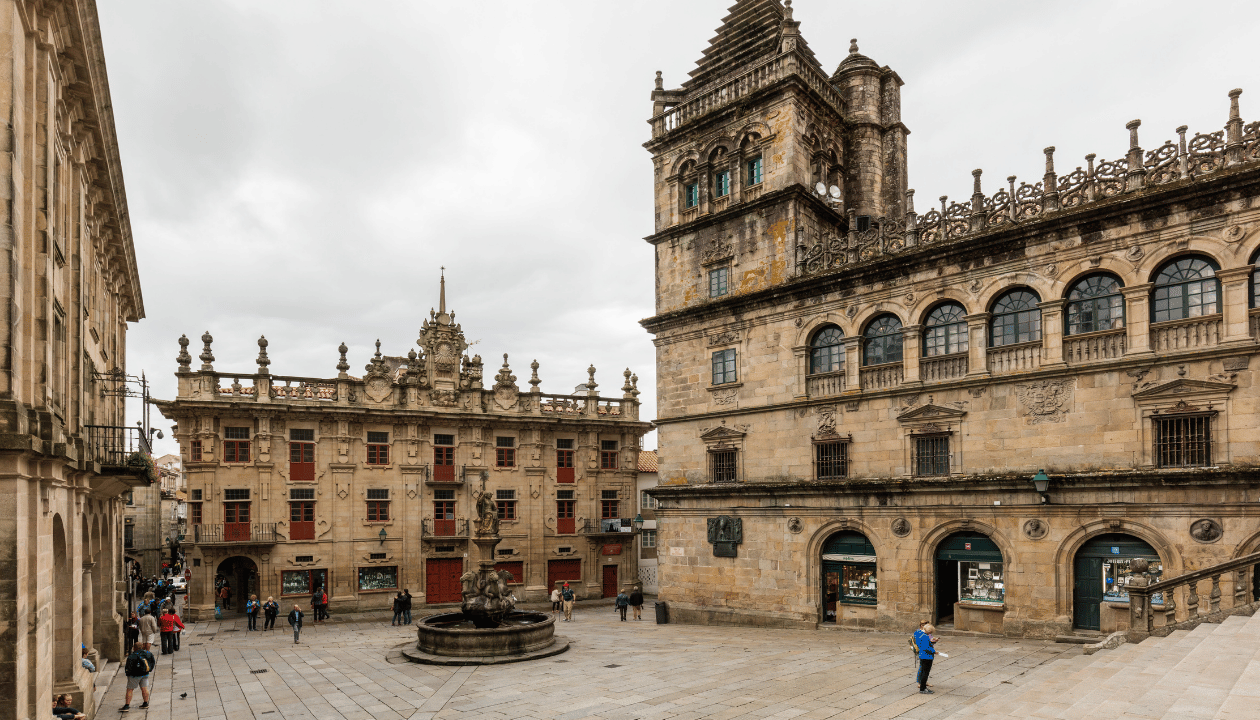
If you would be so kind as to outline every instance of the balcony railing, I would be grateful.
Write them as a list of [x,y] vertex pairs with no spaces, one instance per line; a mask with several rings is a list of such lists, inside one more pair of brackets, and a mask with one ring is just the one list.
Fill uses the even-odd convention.
[[85,425],[88,443],[94,459],[103,466],[116,470],[120,468],[133,468],[142,471],[147,466],[138,455],[151,455],[151,447],[140,427],[130,426]]
[[886,389],[895,387],[901,384],[903,380],[903,366],[901,362],[896,362],[862,368],[860,372],[860,380],[862,391],[868,391]]
[[807,376],[806,382],[807,386],[807,393],[809,397],[824,397],[840,395],[846,388],[846,379],[844,371],[834,372]]
[[1064,361],[1070,364],[1075,364],[1106,360],[1117,359],[1123,356],[1126,350],[1127,331],[1124,327],[1118,329],[1066,337],[1063,339]]
[[274,544],[278,542],[277,523],[227,523],[225,524],[196,524],[191,526],[191,543],[197,545],[230,544]]
[[462,518],[454,519],[444,519],[424,518],[422,522],[422,535],[428,537],[450,539],[468,537],[468,521]]
[[992,348],[987,351],[989,372],[993,374],[1005,374],[1038,370],[1042,359],[1042,345],[1040,341],[1023,343]]
[[921,379],[926,382],[936,382],[961,378],[968,373],[968,355],[964,353],[948,355],[928,357],[920,359],[920,369]]
[[466,466],[462,465],[428,465],[424,467],[425,482],[431,484],[462,484],[465,480],[466,470]]
[[1151,324],[1151,346],[1154,351],[1161,352],[1217,346],[1221,335],[1222,315],[1217,314],[1209,316]]
[[593,535],[618,535],[631,536],[635,532],[631,518],[616,519],[586,520],[578,531],[582,534]]

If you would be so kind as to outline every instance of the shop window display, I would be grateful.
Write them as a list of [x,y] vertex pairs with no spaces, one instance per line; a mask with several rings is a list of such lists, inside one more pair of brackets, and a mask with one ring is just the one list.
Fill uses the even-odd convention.
[[[1102,566],[1104,593],[1104,602],[1127,602],[1129,598],[1127,587],[1133,582],[1134,578],[1143,575],[1132,571],[1132,562],[1137,558],[1114,558],[1104,562]],[[1145,558],[1148,563],[1147,575],[1150,583],[1158,582],[1162,576],[1162,562],[1157,558]],[[1151,604],[1163,604],[1162,593],[1156,593],[1151,596]]]
[[959,563],[959,597],[961,602],[998,605],[1004,604],[1005,590],[1005,582],[1002,562],[979,562],[965,561]]
[[397,588],[397,567],[374,567],[372,568],[359,568],[359,590],[366,591],[392,589]]
[[840,532],[828,539],[822,555],[822,574],[824,601],[824,622],[837,622],[840,605],[877,605],[877,568],[874,548],[864,536],[853,532]]

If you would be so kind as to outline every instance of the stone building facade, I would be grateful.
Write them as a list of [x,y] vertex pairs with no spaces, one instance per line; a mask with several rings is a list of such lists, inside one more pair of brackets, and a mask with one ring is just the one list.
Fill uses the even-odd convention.
[[640,587],[643,592],[650,595],[656,595],[659,591],[657,567],[657,526],[655,514],[656,499],[648,492],[659,484],[657,456],[654,450],[640,452],[638,463],[638,512],[637,517],[642,519],[642,530],[639,540],[638,558]]
[[0,243],[2,286],[7,311],[0,322],[0,465],[0,719],[47,717],[54,693],[71,693],[79,708],[92,712],[92,675],[79,664],[81,644],[98,660],[122,658],[122,495],[153,477],[143,460],[147,447],[137,427],[125,427],[123,397],[128,324],[145,316],[95,3],[90,0],[6,1],[0,4],[0,40],[6,60],[0,76],[0,102],[7,125],[0,169],[5,195]]
[[851,48],[829,76],[806,45],[790,7],[773,0],[740,0],[681,89],[666,90],[658,72],[651,123],[656,205],[656,314],[642,323],[656,338],[661,486],[656,490],[661,594],[678,620],[814,627],[823,623],[906,630],[925,617],[963,629],[1033,636],[1123,627],[1132,560],[1145,558],[1165,578],[1260,550],[1260,444],[1253,362],[1258,336],[1256,256],[1260,249],[1260,123],[1241,120],[1238,90],[1222,96],[1222,128],[1143,149],[1137,120],[1128,124],[1128,142],[1106,161],[1091,154],[1072,172],[1056,171],[1054,148],[1045,149],[1045,176],[986,193],[976,169],[973,197],[918,214],[906,182],[906,129],[900,120],[900,77]]
[[513,590],[520,600],[544,600],[558,581],[570,581],[581,598],[611,596],[637,578],[633,526],[637,454],[649,424],[638,420],[637,377],[626,371],[620,397],[600,396],[592,366],[582,395],[543,394],[536,361],[526,389],[518,385],[507,359],[486,386],[480,356],[469,356],[463,331],[446,310],[444,279],[440,306],[423,325],[417,345],[406,357],[385,357],[378,348],[363,377],[351,377],[343,344],[336,378],[273,376],[262,338],[256,372],[233,373],[214,370],[210,334],[204,335],[200,369],[193,369],[187,338],[181,338],[178,398],[157,404],[175,422],[190,495],[184,546],[192,574],[188,604],[194,619],[214,612],[215,575],[223,575],[239,598],[248,593],[306,605],[317,586],[328,590],[332,611],[388,609],[396,592],[407,588],[421,605],[460,602],[462,573],[472,569],[469,526],[481,493],[490,493],[498,508],[502,541],[496,550],[499,567],[514,574]]

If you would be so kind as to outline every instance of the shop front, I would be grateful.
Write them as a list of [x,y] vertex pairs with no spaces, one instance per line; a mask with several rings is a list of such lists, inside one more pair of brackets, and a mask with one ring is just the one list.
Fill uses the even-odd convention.
[[850,531],[842,531],[829,537],[823,547],[821,559],[822,599],[823,608],[822,622],[844,624],[861,625],[874,624],[877,598],[877,562],[874,547],[864,535]]
[[[1147,574],[1153,583],[1162,576],[1163,566],[1161,558],[1154,548],[1139,538],[1125,534],[1104,534],[1088,540],[1076,553],[1074,564],[1073,609],[1074,628],[1111,632],[1127,627],[1129,609],[1127,588],[1136,576],[1133,565],[1134,560],[1147,560]],[[1162,609],[1163,597],[1157,593],[1151,599],[1156,609]]]
[[986,535],[975,532],[960,532],[947,537],[938,545],[936,555],[936,593],[935,620],[938,625],[953,625],[956,630],[992,633],[1001,633],[1004,618],[1006,581],[1003,556],[996,544]]

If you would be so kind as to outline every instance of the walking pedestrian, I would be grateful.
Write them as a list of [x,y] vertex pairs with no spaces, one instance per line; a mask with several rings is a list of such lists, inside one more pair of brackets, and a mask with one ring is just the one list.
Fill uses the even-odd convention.
[[179,618],[174,614],[172,609],[168,607],[159,620],[159,624],[161,635],[161,654],[173,654],[175,650],[175,644],[176,624],[182,629],[183,625]]
[[558,614],[561,608],[561,594],[559,588],[553,588],[551,594],[552,610]]
[[270,595],[263,605],[263,610],[265,618],[264,626],[264,630],[269,630],[274,629],[274,625],[279,611],[279,605]]
[[124,713],[129,711],[133,692],[136,688],[140,689],[144,701],[139,709],[148,709],[150,696],[150,675],[155,667],[156,661],[153,655],[145,648],[143,643],[138,642],[133,645],[132,651],[125,660],[124,671],[127,678],[127,683],[125,695],[125,703],[119,710]]
[[302,626],[303,614],[298,605],[295,604],[292,611],[288,614],[287,619],[293,631],[295,645],[299,643],[299,637]]
[[403,590],[403,619],[406,625],[410,626],[412,623],[412,608],[413,600],[408,588]]
[[219,597],[221,601],[221,607],[225,610],[229,610],[231,607],[232,589],[230,584],[225,583],[219,591]]
[[150,609],[146,609],[139,619],[141,638],[145,651],[151,651],[152,646],[159,642],[159,626]]
[[616,596],[615,603],[615,610],[619,612],[621,621],[626,621],[627,617],[627,611],[629,604],[629,597],[624,589]]
[[184,630],[184,626],[182,620],[179,616],[176,608],[173,605],[170,609],[171,614],[175,620],[174,645],[173,649],[176,651],[180,650],[182,631]]
[[918,682],[920,694],[934,694],[932,690],[927,687],[927,683],[935,656],[937,652],[934,646],[936,639],[931,636],[935,629],[929,622],[913,635],[918,650],[919,668]]
[[575,596],[567,581],[561,589],[561,597],[563,605],[563,610],[566,622],[572,620],[572,613]]
[[124,625],[124,637],[125,643],[124,647],[130,647],[139,641],[139,635],[140,631],[138,614],[133,610]]
[[402,617],[402,593],[398,592],[393,600],[392,611],[393,609],[393,617],[391,622],[391,626],[395,626],[401,623]]
[[641,616],[643,603],[643,595],[639,586],[633,587],[629,596],[629,602],[633,612],[633,616],[636,621],[641,620]]
[[261,605],[258,601],[256,595],[251,594],[245,606],[248,622],[247,627],[247,631],[257,631],[257,621],[258,615],[261,609]]

